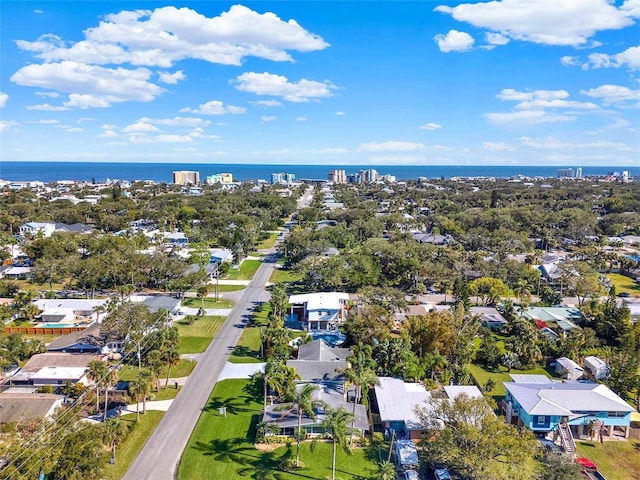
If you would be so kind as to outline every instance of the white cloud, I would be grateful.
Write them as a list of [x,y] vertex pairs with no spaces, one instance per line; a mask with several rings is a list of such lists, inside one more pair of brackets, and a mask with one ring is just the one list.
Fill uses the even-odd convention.
[[519,111],[506,113],[486,113],[485,117],[492,123],[499,125],[526,124],[533,124],[550,123],[572,121],[577,117],[570,115],[558,114],[545,112],[544,110],[523,110]]
[[55,125],[60,123],[60,121],[55,119],[39,119],[41,120],[33,121],[28,121],[27,123],[43,124],[48,125]]
[[432,122],[427,123],[419,127],[420,129],[427,130],[436,130],[441,128],[442,127],[440,124]]
[[330,46],[321,37],[306,30],[293,19],[286,21],[271,12],[259,13],[241,5],[235,5],[216,17],[207,17],[190,8],[178,8],[171,6],[148,10],[123,11],[105,16],[98,26],[84,30],[85,39],[68,45],[59,38],[52,35],[43,36],[34,42],[20,40],[16,42],[19,48],[33,52],[39,58],[47,62],[68,60],[82,63],[105,64],[129,64],[169,68],[177,61],[185,59],[197,59],[209,62],[230,65],[241,65],[246,57],[252,56],[275,61],[293,61],[288,51],[310,52],[324,49]]
[[235,80],[231,82],[237,90],[262,95],[278,96],[287,101],[294,102],[308,102],[315,99],[329,97],[333,95],[332,90],[337,88],[328,81],[320,82],[311,80],[303,79],[297,82],[289,82],[285,76],[278,75],[265,72],[263,73],[247,72],[238,76]]
[[152,100],[163,92],[162,88],[148,81],[151,75],[150,71],[144,68],[128,69],[120,67],[113,69],[69,61],[65,61],[57,63],[35,64],[25,66],[12,75],[10,79],[18,85],[46,88],[69,93],[69,100],[64,106],[83,108],[109,106],[114,103],[133,101],[147,102]]
[[565,90],[542,90],[526,91],[524,92],[513,89],[502,89],[496,96],[496,98],[507,101],[520,101],[543,100],[559,100],[569,98],[569,93]]
[[619,103],[638,101],[640,102],[640,90],[633,90],[627,87],[616,85],[607,84],[599,87],[581,91],[582,94],[593,98],[601,99],[604,105],[609,105]]
[[507,144],[503,142],[493,143],[495,142],[484,142],[482,148],[487,151],[495,152],[510,151],[514,151],[513,147],[512,147]]
[[0,133],[4,133],[8,131],[18,124],[18,123],[14,121],[0,120]]
[[305,122],[309,119],[305,116],[300,116],[296,118],[296,121],[299,122]]
[[277,119],[277,116],[262,116],[261,118],[261,122],[264,123],[266,123],[274,121]]
[[46,104],[33,105],[24,107],[28,110],[45,111],[66,111],[71,109],[69,107],[61,106],[56,106],[45,103]]
[[630,151],[633,149],[624,143],[601,140],[595,142],[581,143],[574,143],[565,141],[561,141],[551,136],[537,138],[523,137],[520,138],[521,145],[540,150],[564,150],[587,149],[603,149],[623,151]]
[[42,92],[35,92],[36,95],[47,98],[56,98],[60,97],[60,93],[59,92],[49,91],[44,91]]
[[3,92],[0,92],[0,108],[4,108],[5,107],[9,97],[9,95]]
[[173,118],[154,119],[147,117],[142,117],[136,121],[141,122],[157,125],[176,126],[196,127],[201,126],[207,126],[212,123],[208,120],[203,119],[195,117],[183,117],[177,116]]
[[157,127],[149,123],[139,121],[135,123],[130,125],[129,125],[122,130],[127,133],[132,132],[156,132],[160,130]]
[[36,14],[43,14],[44,12],[44,11],[40,9],[37,9],[33,11]]
[[193,143],[193,138],[188,135],[180,135],[166,134],[153,136],[149,136],[144,134],[133,134],[128,136],[130,142],[136,144],[161,143]]
[[522,109],[526,110],[533,109],[542,109],[546,108],[557,109],[561,108],[582,109],[597,109],[598,107],[596,104],[588,102],[582,102],[554,99],[556,100],[548,100],[534,99],[536,100],[524,101],[516,105],[516,109]]
[[68,127],[70,128],[65,128],[64,130],[69,133],[80,133],[84,132],[84,129],[76,127]]
[[455,30],[451,30],[446,34],[437,34],[434,38],[441,52],[445,53],[454,51],[461,52],[470,50],[475,41],[468,33]]
[[485,37],[487,43],[493,46],[500,46],[505,45],[510,42],[510,39],[504,35],[500,33],[490,32],[486,32]]
[[237,106],[227,105],[225,106],[220,100],[213,100],[202,104],[201,104],[195,109],[187,107],[181,109],[180,112],[184,113],[188,113],[208,115],[242,114],[246,112],[246,108]]
[[375,142],[363,143],[358,146],[358,151],[365,152],[410,152],[423,150],[426,146],[421,143],[397,141],[388,141],[386,142]]
[[561,64],[565,66],[573,66],[578,65],[578,58],[574,56],[562,56],[560,60]]
[[345,112],[341,111],[337,111],[335,115],[338,116],[345,116],[346,114]]
[[159,71],[158,73],[159,81],[166,84],[176,84],[180,81],[186,79],[186,75],[184,74],[182,70],[180,70],[173,73]]
[[268,108],[275,107],[281,107],[282,103],[274,99],[270,100],[262,100],[254,101],[250,102],[250,104],[255,106]]
[[569,45],[573,46],[584,45],[599,31],[620,29],[634,24],[633,17],[640,16],[637,0],[628,0],[619,9],[609,0],[496,0],[489,2],[484,2],[460,4],[454,7],[443,5],[436,7],[435,11],[448,14],[459,21],[500,33],[507,38],[549,45]]
[[631,70],[640,70],[640,46],[633,46],[617,54],[611,55],[599,53],[596,53],[589,55],[587,63],[584,64],[585,68],[614,68],[625,67],[625,66]]

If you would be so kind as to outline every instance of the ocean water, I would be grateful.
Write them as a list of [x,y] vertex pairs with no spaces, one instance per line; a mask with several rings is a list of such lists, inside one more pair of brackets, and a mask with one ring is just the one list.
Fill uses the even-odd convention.
[[[270,181],[272,173],[284,172],[295,174],[296,179],[326,179],[330,170],[343,169],[348,174],[371,168],[377,170],[379,174],[394,174],[398,180],[414,180],[419,177],[436,178],[467,177],[486,177],[507,178],[517,175],[523,175],[527,177],[556,177],[560,166],[508,166],[474,165],[457,166],[453,165],[414,165],[410,166],[380,165],[371,166],[359,165],[277,165],[239,164],[180,164],[70,162],[13,162],[1,161],[0,166],[0,179],[10,181],[36,181],[51,182],[61,180],[92,181],[102,182],[107,179],[130,180],[149,180],[168,183],[172,182],[172,172],[176,170],[191,170],[200,172],[200,178],[203,183],[207,175],[225,172],[232,173],[235,181],[264,179]],[[639,176],[640,167],[583,167],[583,176],[596,175],[605,175],[610,172],[628,170],[631,176]]]

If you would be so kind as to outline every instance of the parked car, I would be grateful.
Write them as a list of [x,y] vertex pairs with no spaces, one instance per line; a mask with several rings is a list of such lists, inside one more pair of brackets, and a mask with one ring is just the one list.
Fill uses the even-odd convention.
[[413,470],[407,470],[403,472],[402,472],[400,476],[399,477],[400,480],[420,480],[420,476],[419,476],[418,472],[417,472]]
[[598,471],[595,463],[586,458],[580,457],[582,458],[576,458],[576,462],[581,466],[581,470],[583,475],[590,480],[606,480],[606,478]]
[[452,480],[452,478],[448,470],[444,465],[440,464],[437,464],[433,465],[432,470],[433,476],[435,480]]

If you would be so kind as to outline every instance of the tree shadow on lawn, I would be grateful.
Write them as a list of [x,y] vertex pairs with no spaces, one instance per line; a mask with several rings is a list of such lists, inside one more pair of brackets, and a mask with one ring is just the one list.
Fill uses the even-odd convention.
[[248,357],[253,358],[259,358],[259,351],[251,349],[245,346],[236,346],[232,348],[231,354],[234,356],[246,358]]
[[211,398],[203,410],[204,412],[215,411],[219,411],[220,408],[225,408],[227,414],[237,415],[237,414],[249,412],[253,412],[257,409],[245,406],[253,401],[253,397],[242,396],[242,397],[231,398],[223,397],[215,397]]

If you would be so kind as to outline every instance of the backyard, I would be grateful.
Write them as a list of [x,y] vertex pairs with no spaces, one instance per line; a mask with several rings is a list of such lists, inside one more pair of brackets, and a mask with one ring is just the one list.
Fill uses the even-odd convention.
[[632,278],[626,276],[618,273],[610,273],[606,275],[612,282],[615,287],[617,294],[624,293],[628,293],[633,296],[640,296],[640,284]]
[[[190,480],[211,479],[240,480],[246,478],[258,478],[266,480],[287,480],[322,479],[331,477],[331,443],[319,441],[312,450],[311,442],[304,442],[301,446],[300,457],[304,467],[294,472],[285,471],[282,467],[295,456],[295,446],[283,446],[272,451],[260,451],[255,448],[254,443],[256,425],[260,420],[262,387],[245,380],[225,380],[216,385],[183,453],[178,472],[178,479]],[[336,461],[336,478],[342,480],[363,480],[373,478],[377,469],[375,460],[370,460],[371,450],[355,449],[350,456],[338,449]],[[226,417],[219,413],[219,408],[226,407]]]
[[503,382],[512,382],[511,378],[508,374],[537,374],[544,375],[548,377],[553,377],[552,372],[544,368],[540,367],[530,370],[524,370],[512,369],[509,372],[505,367],[501,366],[490,370],[483,366],[475,364],[468,364],[467,367],[478,385],[482,387],[491,379],[495,382],[493,387],[490,391],[486,392],[496,400],[500,399],[506,395],[506,391]]
[[224,321],[226,317],[216,316],[197,317],[191,324],[183,320],[176,322],[177,329],[180,335],[180,343],[178,348],[179,354],[196,353],[204,352],[219,329]]
[[587,458],[596,464],[599,470],[607,480],[637,480],[640,476],[640,443],[637,439],[627,441],[607,441],[602,444],[595,442],[588,442],[580,441],[576,442],[577,448],[577,456]]

